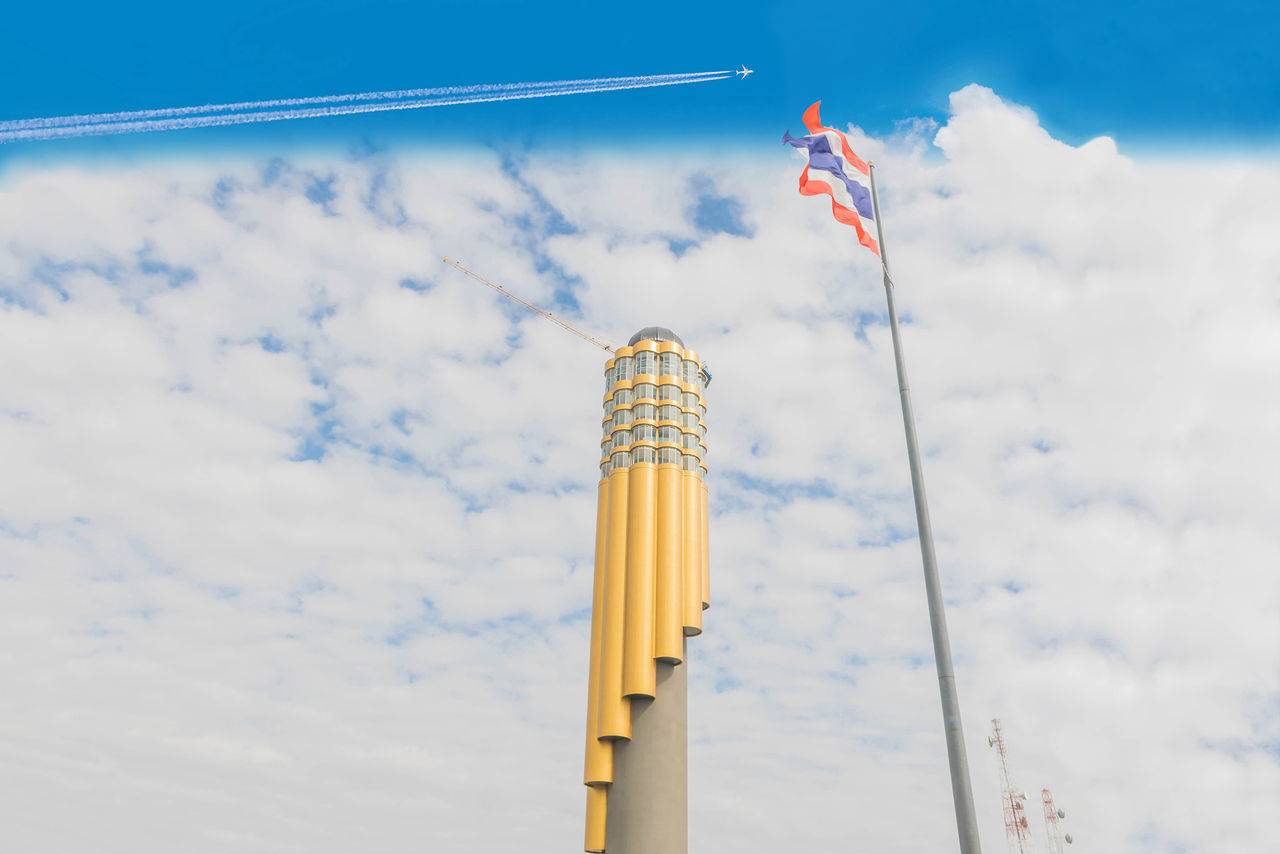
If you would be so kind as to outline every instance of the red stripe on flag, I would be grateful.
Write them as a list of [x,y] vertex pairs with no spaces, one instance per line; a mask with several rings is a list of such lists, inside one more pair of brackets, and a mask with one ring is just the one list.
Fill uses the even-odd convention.
[[877,242],[865,229],[858,213],[838,203],[831,187],[826,181],[809,178],[809,167],[806,165],[799,179],[799,193],[809,196],[824,194],[831,196],[832,200],[832,210],[834,218],[843,223],[854,227],[858,235],[859,243],[866,247],[879,256],[879,251]]
[[819,117],[820,100],[811,105],[805,112],[802,119],[806,127],[812,135],[824,132],[831,132],[836,134],[841,141],[844,159],[865,175],[869,175],[869,166],[853,152],[844,134],[837,130],[823,126]]

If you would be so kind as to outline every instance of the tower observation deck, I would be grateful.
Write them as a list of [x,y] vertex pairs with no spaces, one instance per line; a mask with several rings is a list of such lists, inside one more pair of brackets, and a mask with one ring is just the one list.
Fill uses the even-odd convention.
[[687,639],[702,632],[702,611],[710,606],[707,519],[705,393],[708,377],[697,354],[669,329],[647,326],[606,362],[603,430],[596,534],[584,779],[587,789],[585,851],[615,854],[687,854]]

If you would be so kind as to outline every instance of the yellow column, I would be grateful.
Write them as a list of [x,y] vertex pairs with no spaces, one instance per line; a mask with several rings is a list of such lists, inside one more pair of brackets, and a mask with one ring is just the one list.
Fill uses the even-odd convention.
[[606,552],[606,567],[603,632],[601,653],[598,737],[604,739],[629,739],[631,732],[630,705],[622,690],[622,672],[623,650],[625,644],[624,619],[626,608],[626,582],[627,516],[629,473],[627,468],[614,469],[609,476],[608,541]]
[[608,786],[587,786],[586,826],[584,850],[590,854],[601,854],[605,851]]
[[656,689],[656,667],[654,659],[654,614],[656,473],[653,463],[633,463],[630,468],[627,531],[625,644],[623,658],[622,692],[624,696],[654,697]]
[[703,600],[701,589],[703,578],[701,568],[702,552],[700,540],[702,531],[699,479],[695,471],[682,471],[683,503],[683,627],[685,636],[699,635],[702,630],[701,604]]
[[588,785],[612,782],[613,765],[612,744],[599,740],[599,711],[600,673],[604,627],[604,612],[608,534],[609,478],[601,478],[598,487],[597,519],[592,607],[587,723],[584,775],[584,782]]
[[705,480],[700,480],[700,511],[701,533],[701,608],[706,609],[710,607],[709,586],[709,543],[708,490]]
[[682,662],[683,648],[683,601],[684,597],[682,565],[684,541],[683,534],[683,483],[679,464],[659,464],[657,471],[657,504],[655,622],[654,656],[656,660],[676,664]]

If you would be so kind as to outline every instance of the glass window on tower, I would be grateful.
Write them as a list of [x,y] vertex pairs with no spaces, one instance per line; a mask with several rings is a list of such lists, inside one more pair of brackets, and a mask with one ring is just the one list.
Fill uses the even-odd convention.
[[637,463],[653,463],[655,458],[654,455],[654,449],[651,447],[638,447],[631,452],[632,462]]
[[620,409],[613,414],[613,424],[615,427],[619,426],[630,425],[632,420],[632,411],[629,409]]
[[697,372],[697,364],[692,360],[686,359],[682,361],[682,381],[689,383],[694,383]]
[[656,399],[657,395],[657,390],[655,385],[647,383],[641,383],[634,386],[635,399]]
[[658,421],[672,421],[679,422],[681,411],[678,406],[668,404],[658,407]]
[[635,354],[635,372],[637,376],[642,375],[651,375],[655,373],[655,353],[648,351],[641,351]]
[[613,433],[612,442],[614,448],[624,447],[629,445],[631,441],[630,431],[626,430],[619,430]]
[[606,391],[611,390],[614,385],[615,385],[617,377],[616,366],[607,369],[605,373],[606,385]]
[[660,375],[665,376],[679,376],[679,365],[680,361],[678,355],[670,352],[659,354],[659,367]]
[[680,438],[681,434],[678,428],[674,427],[658,427],[658,442],[661,443],[665,442],[676,443],[680,442]]
[[650,424],[642,424],[634,426],[632,432],[634,442],[647,441],[651,442],[655,440],[656,434],[656,427]]
[[656,417],[656,407],[652,404],[642,403],[633,405],[633,411],[635,420],[654,420]]
[[614,404],[618,406],[622,406],[631,405],[633,398],[633,391],[630,389],[620,389],[615,392],[613,400]]
[[611,468],[614,469],[626,467],[630,464],[630,456],[628,452],[624,451],[619,451],[611,455]]
[[682,401],[684,408],[692,410],[696,408],[698,404],[698,395],[691,392],[684,392]]
[[633,376],[632,372],[633,362],[632,357],[619,357],[616,364],[619,381],[628,380]]
[[674,385],[664,384],[659,387],[659,400],[670,400],[681,401],[681,394],[679,388]]

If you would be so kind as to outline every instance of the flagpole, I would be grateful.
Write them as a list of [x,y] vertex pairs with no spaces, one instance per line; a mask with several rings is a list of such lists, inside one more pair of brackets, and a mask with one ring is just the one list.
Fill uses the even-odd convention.
[[888,267],[875,176],[874,162],[869,164],[873,211],[876,224],[900,395],[915,504],[933,641],[941,698],[950,772],[961,854],[981,854],[971,786],[941,589],[937,572],[934,546],[913,414],[893,295],[894,287]]

